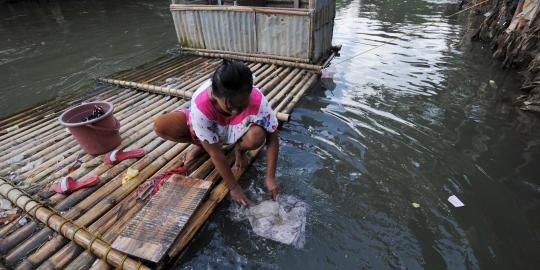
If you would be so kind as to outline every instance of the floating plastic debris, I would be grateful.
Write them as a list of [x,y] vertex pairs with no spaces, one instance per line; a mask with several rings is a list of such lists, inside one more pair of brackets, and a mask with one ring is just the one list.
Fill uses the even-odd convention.
[[496,89],[497,87],[497,85],[495,81],[494,80],[490,80],[489,83],[489,84],[491,87]]
[[329,67],[322,69],[321,74],[321,79],[325,79],[327,78],[332,79],[334,76],[336,72],[335,67],[331,66],[333,67]]
[[28,223],[28,219],[25,217],[21,217],[23,218],[20,218],[18,222],[21,226],[26,224]]
[[420,204],[413,202],[412,205],[414,208],[419,208],[422,206]]
[[461,202],[459,198],[458,198],[454,195],[453,195],[449,197],[448,200],[453,206],[457,208],[465,206],[463,202]]

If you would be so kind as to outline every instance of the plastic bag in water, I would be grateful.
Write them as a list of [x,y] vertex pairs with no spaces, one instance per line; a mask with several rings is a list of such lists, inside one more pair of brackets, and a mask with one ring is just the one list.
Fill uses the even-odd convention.
[[332,66],[322,69],[321,73],[321,77],[320,80],[323,88],[329,90],[334,90],[336,87],[336,85],[333,79],[336,72],[336,70],[334,66]]
[[305,243],[305,228],[307,207],[305,203],[290,195],[279,195],[276,201],[269,200],[261,202],[260,204],[251,207],[246,210],[246,215],[255,233],[260,236],[266,238],[286,244],[291,245],[297,248],[302,248]]

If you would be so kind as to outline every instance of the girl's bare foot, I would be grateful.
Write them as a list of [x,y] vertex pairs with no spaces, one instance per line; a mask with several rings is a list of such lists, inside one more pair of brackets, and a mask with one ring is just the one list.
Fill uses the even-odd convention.
[[248,164],[248,160],[245,151],[241,151],[237,146],[234,151],[235,151],[235,161],[234,166],[233,168],[239,171],[243,171],[247,166]]
[[197,156],[205,152],[204,148],[200,145],[194,144],[192,144],[191,148],[184,158],[184,166],[185,166],[195,159]]

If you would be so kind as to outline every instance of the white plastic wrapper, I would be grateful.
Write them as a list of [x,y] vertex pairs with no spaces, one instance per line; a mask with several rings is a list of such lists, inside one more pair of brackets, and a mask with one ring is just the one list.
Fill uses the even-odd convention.
[[290,195],[279,195],[276,201],[268,200],[264,201],[257,205],[246,209],[246,215],[255,233],[260,236],[266,238],[299,248],[303,248],[305,241],[305,229],[307,208],[305,203]]

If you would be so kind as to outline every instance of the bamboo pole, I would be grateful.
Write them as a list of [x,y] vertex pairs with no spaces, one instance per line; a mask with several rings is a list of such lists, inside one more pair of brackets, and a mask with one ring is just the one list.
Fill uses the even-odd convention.
[[[132,160],[127,160],[117,165],[110,169],[107,169],[111,167],[104,164],[96,169],[91,173],[94,175],[101,175],[102,181],[99,183],[103,183],[115,176],[119,174],[127,168],[131,164]],[[78,202],[86,197],[85,193],[86,194],[90,194],[89,191],[91,192],[95,188],[88,188],[90,189],[85,189],[77,191],[73,193],[69,196],[66,199],[64,195],[59,194],[55,195],[59,197],[64,198],[62,202],[56,205],[56,208],[61,211],[70,207],[75,203]],[[148,134],[147,136],[155,137],[155,134]],[[152,121],[150,117],[148,121]],[[18,253],[23,253],[22,251]]]
[[37,136],[41,135],[46,134],[52,130],[56,130],[63,129],[57,122],[57,117],[59,114],[54,117],[48,118],[44,122],[40,124],[35,128],[31,129],[29,132],[25,132],[22,134],[15,134],[8,140],[3,142],[0,146],[0,151],[7,149],[16,145],[24,144],[28,140]]
[[274,88],[277,84],[281,83],[291,70],[291,68],[286,68],[283,70],[268,82],[261,86],[264,92],[263,92],[265,95]]
[[13,233],[2,239],[0,239],[0,252],[1,254],[5,254],[19,243],[21,242],[34,233],[38,228],[37,229],[37,224],[33,222],[29,222],[20,229]]
[[[172,258],[177,256],[187,245],[202,226],[216,207],[218,203],[222,201],[224,197],[228,194],[229,190],[225,182],[221,181],[221,183],[213,189],[207,200],[204,201],[197,209],[191,218],[190,218],[182,231],[176,239],[174,243],[168,251],[168,255]],[[263,147],[261,147],[255,150],[249,152],[248,159],[249,163],[251,163]],[[248,166],[242,171],[233,171],[236,180],[237,182]],[[210,181],[215,181],[220,177],[216,170],[216,173],[211,174],[211,178]]]
[[[56,163],[65,157],[65,155],[69,155],[76,151],[82,151],[79,145],[69,135],[66,131],[64,138],[57,144],[63,145],[59,148],[54,144],[44,144],[37,148],[33,148],[25,154],[30,158],[25,158],[24,161],[28,162],[32,162],[40,158],[46,161],[39,166],[43,167],[47,167],[52,165]],[[116,114],[122,119],[120,122],[124,122],[123,116],[129,113],[129,110],[123,110]],[[6,173],[6,169],[0,171],[0,173],[4,174]],[[28,174],[23,173],[23,177],[28,177]],[[33,179],[26,179],[30,182],[33,182]],[[121,130],[126,128],[122,127]],[[37,153],[34,151],[39,151]]]
[[[6,225],[3,225],[0,229],[0,241],[6,237],[6,236],[10,235],[13,231],[17,229],[19,224],[19,220],[24,217],[20,217],[12,221]],[[1,251],[0,253],[2,253]]]
[[[171,95],[187,99],[191,98],[193,93],[186,91],[182,91],[182,95],[174,95],[177,93],[173,93],[176,89],[152,85],[133,82],[116,80],[115,79],[99,78],[100,81],[112,84],[130,87],[161,94]],[[289,121],[290,117],[289,115],[281,113],[277,113],[277,117],[279,121],[285,122]],[[276,77],[274,82],[277,83],[280,77]]]
[[176,57],[171,58],[162,62],[158,62],[154,63],[144,64],[134,68],[134,73],[125,75],[121,74],[113,74],[114,78],[118,79],[129,80],[137,80],[137,78],[144,78],[148,76],[148,74],[153,74],[160,69],[164,67],[172,66],[182,62],[189,57],[182,57],[181,55]]
[[[207,156],[198,158],[199,162],[204,161],[203,165],[197,166],[197,168],[190,176],[197,178],[207,178],[200,181],[210,181],[215,182],[219,178],[219,174],[214,168],[212,161]],[[107,231],[104,237],[112,241],[118,237],[122,233],[122,229],[124,228],[123,224],[117,224],[116,229]],[[97,262],[93,265],[92,269],[108,269],[108,265],[103,261],[98,259]],[[234,155],[231,150],[226,156],[229,166],[233,163],[234,159]],[[132,207],[141,207],[132,213],[135,215],[144,205],[144,203],[139,205]],[[87,264],[93,259],[91,256],[84,256],[90,258],[86,258],[84,262]],[[209,177],[204,177],[208,174],[210,174]],[[175,167],[175,165],[171,165],[170,167]]]
[[195,58],[191,59],[187,60],[189,61],[184,61],[177,65],[167,68],[160,70],[159,74],[154,74],[153,77],[144,80],[143,83],[147,83],[150,84],[165,77],[175,73],[180,74],[182,74],[182,72],[190,69],[194,66],[196,66],[206,61],[204,58]]
[[[163,143],[153,151],[149,153],[143,158],[139,160],[132,166],[133,168],[147,167],[138,176],[130,181],[127,186],[123,186],[121,182],[125,173],[119,174],[107,182],[106,182],[106,175],[103,177],[102,181],[106,182],[103,186],[96,190],[89,197],[86,197],[74,207],[62,215],[67,219],[78,218],[74,221],[81,226],[88,226],[88,220],[87,218],[89,214],[100,214],[102,212],[108,210],[107,207],[119,201],[125,196],[127,191],[132,191],[127,188],[141,181],[140,178],[147,177],[148,172],[166,161],[171,154],[170,153],[178,153],[178,147],[173,147],[173,144],[168,142]],[[49,228],[45,228],[35,234],[29,240],[27,240],[24,247],[19,248],[19,246],[6,256],[5,260],[8,265],[13,264],[33,249],[39,247],[39,249],[19,265],[20,269],[28,269],[29,263],[30,262],[30,265],[36,265],[42,262],[44,259],[48,258],[49,254],[55,251],[67,241],[61,236],[54,237],[50,240],[47,239],[45,241],[41,237],[48,234]],[[163,141],[157,138],[155,141]],[[107,173],[112,173],[109,171]]]
[[[216,50],[197,48],[182,47],[182,50],[190,52],[198,52],[210,54],[220,54],[233,56],[240,57],[244,57],[259,58],[263,57],[267,59],[269,58],[281,61],[286,61],[292,63],[308,63],[310,59],[302,58],[290,57],[278,55],[251,53],[236,52],[223,50]],[[252,61],[255,62],[261,62],[259,61]]]
[[[41,244],[48,241],[52,233],[51,229],[46,227],[36,233],[8,253],[5,259],[7,264],[10,265],[18,261],[27,254],[31,252],[35,249],[41,246]],[[115,177],[119,176],[121,172],[125,171],[129,166],[130,162],[133,163],[130,159],[128,162],[124,162],[115,166],[100,176],[101,180],[98,186],[76,191],[61,202],[67,201],[75,196],[79,197],[78,201],[83,200],[87,196],[79,196],[83,193],[92,193],[97,189],[107,185],[108,182]],[[67,218],[71,219],[76,217],[88,207],[80,206],[72,208],[63,215]],[[39,264],[40,252],[33,254],[26,260],[21,263],[20,268],[29,264],[27,263],[37,260]],[[67,210],[66,205],[58,204],[56,208],[59,211]],[[157,144],[148,144],[148,148],[153,149]],[[53,246],[45,245],[49,250],[54,251]],[[112,190],[108,191],[112,193]]]
[[38,112],[42,114],[46,114],[57,111],[59,107],[60,109],[67,105],[72,104],[78,102],[83,98],[76,93],[70,93],[63,96],[58,97],[50,99],[41,103],[37,105],[13,114],[4,118],[0,120],[0,130],[3,130],[14,125],[21,124],[25,121],[35,118],[35,113]]
[[296,79],[300,77],[301,76],[295,76],[300,73],[300,70],[299,69],[295,69],[288,73],[286,77],[280,81],[279,82],[273,89],[266,94],[267,99],[272,99],[276,93],[281,92],[281,89],[286,85],[288,85]]
[[275,104],[278,104],[282,98],[286,95],[290,95],[294,88],[300,84],[299,81],[303,78],[305,83],[305,79],[309,76],[304,76],[303,72],[299,72],[291,81],[284,86],[282,91],[276,92],[276,94],[272,100],[268,102],[271,106],[273,108],[277,111],[281,111],[275,107]]
[[203,5],[196,5],[170,4],[170,11],[220,11],[243,12],[252,12],[268,14],[274,15],[277,14],[289,15],[302,16],[309,16],[311,13],[311,11],[307,9],[296,9],[284,8],[262,7],[234,6],[225,6]]
[[[58,142],[59,139],[65,138],[69,136],[69,132],[65,132],[65,128],[61,126],[58,122],[55,121],[51,124],[55,127],[54,128],[60,130],[61,134],[51,139],[53,141],[47,142],[42,144],[37,147],[33,147],[29,154],[28,152],[26,155],[35,157],[36,156],[31,154],[37,151],[42,150],[48,146],[49,146],[54,142]],[[132,100],[128,100],[124,103],[117,107],[115,115],[118,116],[122,116],[129,112],[127,111],[129,110],[124,110],[128,104],[129,105]],[[140,98],[144,98],[145,95],[136,95]],[[25,153],[20,153],[19,151],[20,155],[25,155]],[[0,158],[0,160],[5,160],[5,158]],[[110,101],[114,102],[114,99]],[[38,158],[40,157],[36,157],[34,160]]]
[[[58,170],[63,167],[71,164],[80,157],[83,152],[82,150],[79,150],[67,157],[62,159],[58,162],[54,162],[54,166],[46,166],[46,169],[41,169],[38,173],[30,175],[22,175],[29,182],[37,182],[45,177],[51,173]],[[124,132],[121,133],[122,136],[127,137],[135,132],[131,129],[134,125],[138,123],[136,119],[138,117],[145,111],[141,110],[137,110],[137,113],[131,115],[127,117],[123,117],[121,118],[125,123],[122,124]],[[152,98],[148,100],[151,105],[146,108],[147,110],[152,109],[166,101],[157,95]],[[137,103],[130,109],[137,109],[138,105],[142,105]],[[141,101],[143,106],[146,101]],[[125,145],[127,143],[124,139],[123,144]],[[51,178],[59,178],[59,176]],[[126,129],[129,132],[125,132]]]
[[275,71],[278,66],[276,65],[271,65],[270,67],[260,74],[261,75],[256,76],[257,81],[258,79],[257,85],[261,85],[265,80],[269,80],[269,74]]
[[285,113],[290,113],[294,107],[305,94],[317,81],[318,77],[317,75],[313,74],[305,85],[294,97],[289,104],[283,111]]
[[[89,227],[89,229],[103,235],[104,240],[111,242],[119,235],[126,224],[146,203],[136,200],[137,192],[134,191],[97,220]],[[54,255],[46,262],[41,266],[53,266],[56,268],[64,268],[68,263],[77,269],[86,268],[93,258],[90,254],[79,256],[79,254],[82,250],[70,242]],[[191,148],[187,148],[160,169],[156,174],[164,172],[171,168],[184,165],[180,157],[185,155]],[[195,164],[190,165],[188,170],[192,170]],[[72,260],[73,256],[81,257],[74,260]]]
[[[145,115],[145,121],[141,122],[134,128],[133,127],[134,132],[130,134],[118,148],[119,150],[129,146],[131,144],[136,141],[136,142],[132,147],[136,148],[144,146],[146,150],[150,150],[148,143],[156,137],[152,130],[152,124],[153,118]],[[128,168],[135,161],[131,160],[126,160],[112,167],[109,165],[100,163],[102,159],[101,156],[87,162],[90,164],[101,164],[90,172],[87,172],[83,170],[78,170],[70,174],[70,175],[76,179],[84,177],[86,175],[101,175],[106,173],[107,176],[115,175]],[[53,197],[49,198],[49,202],[56,205],[56,209],[67,209],[77,203],[89,194],[90,196],[91,189],[81,190],[73,193],[67,198],[61,194],[55,194]],[[173,99],[173,101],[165,104],[169,110],[180,106]],[[162,110],[164,107],[159,107],[155,110]]]
[[[39,127],[42,124],[55,118],[59,115],[60,109],[66,107],[58,106],[58,110],[47,111],[45,115],[36,117],[37,114],[44,114],[35,110],[31,116],[33,121],[33,125],[21,128],[16,130],[12,133],[10,133],[0,136],[0,141],[4,142],[13,140],[18,138],[22,135],[25,135]],[[102,93],[105,97],[108,93],[108,92]],[[77,103],[74,102],[70,104]]]
[[[113,188],[106,189],[101,188],[90,196],[77,205],[85,209],[91,207],[85,211],[74,211],[82,215],[75,221],[85,227],[90,224],[100,216],[105,213],[139,186],[143,182],[161,168],[163,165],[185,149],[186,145],[182,144],[173,145],[176,143],[170,142],[164,142],[156,151],[162,152],[166,151],[164,154],[155,156],[155,160],[147,166],[143,165],[138,162],[133,166],[136,168],[143,168],[138,176],[132,179],[126,185],[122,185],[121,181],[121,177],[117,177],[105,185]],[[67,243],[61,236],[57,236],[43,245],[40,249],[29,257],[28,261],[32,260],[32,265],[36,265],[41,262]],[[106,197],[109,199],[98,200],[94,200],[93,197],[100,197],[95,195],[101,191],[104,193],[109,192],[113,190],[111,194]],[[66,217],[74,213],[71,210],[66,213]],[[92,205],[86,202],[92,201]]]
[[141,81],[151,76],[153,76],[159,73],[162,69],[176,66],[186,61],[189,61],[196,58],[193,57],[188,55],[179,55],[173,59],[174,61],[167,63],[158,63],[147,68],[145,68],[141,69],[139,75],[126,78],[124,80]]
[[[202,81],[207,80],[211,75],[214,72],[215,68],[220,62],[216,61],[215,62],[211,62],[199,68],[189,71],[184,74],[184,78],[188,78],[179,83],[175,82],[168,85],[160,85],[163,87],[174,88],[176,89],[185,88],[191,91],[194,91]],[[181,93],[180,91],[176,91],[177,93]]]
[[262,68],[254,72],[253,74],[256,78],[259,77],[265,77],[267,73],[267,72],[271,72],[271,69],[276,67],[276,65],[265,64]]
[[[135,162],[131,160],[127,160],[115,166],[112,169],[108,170],[106,169],[111,167],[104,164],[94,170],[91,174],[96,175],[100,175],[103,180],[99,183],[103,183],[115,176],[119,174],[126,169],[130,164]],[[71,199],[75,196],[82,194],[80,193],[90,194],[87,192],[93,188],[88,188],[90,189],[85,189],[77,191],[68,196],[63,202],[69,201]],[[59,204],[55,207],[60,210],[66,209],[75,203],[67,203],[63,204]],[[148,144],[146,148],[147,152],[152,149],[152,144]],[[140,145],[135,146],[140,146],[146,144],[146,140],[141,140]],[[79,199],[75,199],[77,202],[83,199],[86,195],[82,196],[79,196]],[[101,174],[107,170],[107,175],[102,175]],[[64,198],[66,196],[60,194],[56,194]],[[146,135],[152,137],[152,134]],[[12,241],[9,242],[13,243]]]
[[159,64],[158,64],[147,69],[143,69],[138,72],[140,73],[135,76],[130,76],[130,80],[135,81],[142,82],[145,80],[154,76],[158,76],[161,71],[165,69],[166,69],[180,65],[186,61],[190,57],[181,57],[181,56],[174,59],[172,60],[175,60],[167,63]]
[[[283,86],[285,87],[284,88],[279,90],[279,91],[285,91],[290,84],[288,83],[287,85],[279,84],[275,87],[278,88],[279,88]],[[262,73],[263,72],[268,72],[269,73],[273,71],[268,71],[269,70],[270,70],[272,66],[265,70],[266,67],[262,69],[260,65],[259,67]],[[286,72],[282,74],[289,74],[289,75],[291,74]],[[250,65],[251,68],[255,67],[252,65]],[[85,210],[80,210],[83,211]],[[270,85],[272,85],[271,83]],[[273,85],[275,85],[274,83]],[[280,93],[282,92],[278,92]],[[295,87],[296,89],[296,86]],[[279,94],[278,95],[279,97]],[[283,104],[283,101],[282,102]]]
[[187,99],[192,97],[192,93],[184,91],[182,95],[178,95],[172,92],[177,89],[172,88],[164,87],[153,85],[140,83],[129,81],[124,81],[112,79],[104,78],[99,78],[98,81],[104,82],[115,85],[134,88],[160,94],[171,95]]
[[15,204],[31,214],[37,219],[64,236],[72,240],[76,243],[87,249],[95,255],[116,267],[122,269],[151,269],[130,258],[126,254],[114,249],[106,242],[91,234],[85,229],[70,221],[26,195],[20,190],[12,185],[8,182],[0,178],[0,194],[1,194]]
[[264,93],[268,92],[269,89],[266,88],[266,85],[272,80],[276,78],[276,77],[284,72],[286,72],[286,68],[284,67],[279,67],[271,72],[269,75],[264,77],[257,83],[262,92]]
[[[170,66],[157,66],[155,71],[151,72],[147,72],[144,76],[134,78],[129,80],[130,81],[140,82],[143,83],[147,83],[147,77],[155,77],[154,81],[165,79],[168,76],[163,75],[162,68],[168,68],[175,67],[175,65]],[[217,61],[208,61],[211,59],[204,59],[205,60],[196,65],[192,66],[182,74],[185,78],[186,75],[189,79],[191,75],[196,73],[199,71],[204,70],[208,66],[217,63]],[[186,57],[186,59],[203,59],[199,57],[197,58],[193,58]],[[178,64],[182,64],[184,62],[179,62]]]
[[[292,90],[286,93],[286,95],[283,99],[278,105],[274,107],[274,102],[271,106],[275,109],[273,110],[281,112],[287,105],[288,105],[290,101],[308,82],[311,76],[304,76],[300,82],[296,84]],[[277,99],[281,99],[281,97],[277,97]],[[282,94],[284,93],[279,93]]]
[[305,69],[315,73],[320,73],[322,66],[304,63],[299,63],[281,60],[272,59],[266,58],[268,56],[260,57],[254,57],[235,55],[230,54],[226,53],[209,53],[197,51],[185,51],[185,53],[206,57],[223,58],[227,58],[245,61],[266,63],[267,64],[274,64],[282,66]]
[[48,105],[50,107],[45,109],[40,106],[30,112],[25,111],[9,119],[13,120],[2,120],[6,124],[0,126],[0,134],[9,136],[8,134],[22,131],[32,127],[30,124],[34,124],[36,120],[45,117],[42,115],[48,115],[57,112],[58,108],[64,107],[75,102],[75,99],[70,99],[68,100],[63,100],[63,102],[57,102],[55,103],[49,102],[42,105],[44,106]]

